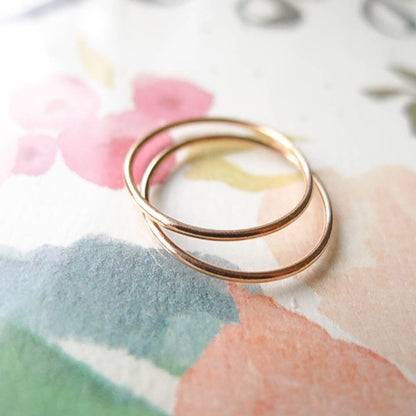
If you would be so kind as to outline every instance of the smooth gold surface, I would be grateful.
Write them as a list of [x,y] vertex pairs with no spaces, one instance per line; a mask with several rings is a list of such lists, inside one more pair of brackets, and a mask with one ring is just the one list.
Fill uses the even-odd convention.
[[[238,120],[221,118],[200,118],[181,121],[167,125],[156,130],[148,135],[132,147],[126,158],[124,168],[124,178],[128,189],[133,198],[148,217],[161,226],[172,231],[194,237],[212,240],[225,240],[229,241],[260,237],[278,231],[291,223],[304,211],[310,200],[312,192],[312,176],[309,165],[302,153],[296,148],[290,140],[280,133],[269,128]],[[210,124],[217,125],[217,131],[221,125],[245,128],[251,136],[245,135],[234,136],[227,133],[200,137],[201,141],[205,141],[212,137],[216,140],[231,138],[236,138],[270,147],[281,152],[283,156],[300,170],[306,185],[300,202],[284,216],[266,224],[250,228],[234,230],[226,230],[210,229],[192,226],[164,214],[150,203],[144,195],[142,186],[148,181],[149,172],[160,164],[156,158],[150,163],[145,173],[140,191],[138,188],[133,175],[135,160],[140,151],[145,144],[160,134],[164,133],[181,126],[198,126]],[[180,144],[173,147],[171,153],[181,147]]]
[[[162,230],[159,224],[152,220],[151,217],[144,214],[147,222],[152,232],[166,250],[187,264],[198,270],[216,277],[231,281],[247,283],[258,283],[284,279],[300,272],[308,267],[318,259],[323,252],[327,244],[331,234],[333,220],[331,204],[327,193],[321,182],[314,175],[313,180],[315,189],[317,190],[324,207],[324,224],[321,236],[312,250],[299,260],[287,266],[272,270],[253,272],[248,272],[223,268],[206,262],[190,254],[182,249],[171,240]],[[220,140],[215,136],[206,137],[191,139],[174,146],[162,152],[153,159],[146,171],[142,181],[143,196],[148,200],[149,194],[149,186],[150,180],[164,160],[172,154],[185,146],[191,146],[203,142],[215,140]],[[231,136],[236,140],[239,136]],[[242,136],[241,140],[246,140],[248,139]],[[263,234],[259,234],[253,237],[258,237]],[[229,240],[227,237],[222,240]]]

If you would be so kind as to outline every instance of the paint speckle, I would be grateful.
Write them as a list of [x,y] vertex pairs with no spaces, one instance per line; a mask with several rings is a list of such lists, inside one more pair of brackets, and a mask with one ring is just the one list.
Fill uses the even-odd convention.
[[293,309],[297,309],[298,307],[298,303],[295,297],[293,297],[291,301],[291,308]]

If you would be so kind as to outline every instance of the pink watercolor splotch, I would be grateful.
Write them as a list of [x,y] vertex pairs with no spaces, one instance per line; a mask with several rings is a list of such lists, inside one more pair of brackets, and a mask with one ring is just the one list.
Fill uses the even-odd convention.
[[240,309],[240,323],[225,325],[197,362],[182,378],[177,393],[177,403],[175,412],[178,416],[195,415],[209,415],[270,416],[281,415],[302,416],[363,415],[386,416],[415,414],[416,406],[416,386],[407,380],[395,366],[371,351],[358,345],[331,337],[323,328],[304,317],[288,310],[277,304],[268,296],[251,294],[241,285],[231,284],[230,289]]
[[150,76],[141,76],[136,79],[133,86],[134,90],[134,102],[137,109],[151,117],[157,118],[167,122],[172,122],[188,118],[202,117],[206,115],[213,103],[213,96],[209,93],[201,88],[187,81],[169,78],[161,78]]
[[[132,144],[162,124],[180,118],[188,118],[207,115],[213,101],[212,95],[187,81],[155,77],[138,77],[133,84],[133,94],[134,108],[123,112],[97,117],[101,105],[99,94],[79,78],[68,76],[54,76],[35,85],[27,86],[16,91],[11,98],[10,109],[12,117],[20,126],[27,130],[19,143],[19,151],[12,174],[41,175],[52,167],[57,151],[61,152],[66,166],[84,179],[97,185],[116,190],[124,186],[122,168],[125,157]],[[135,167],[135,179],[139,181],[149,161],[160,151],[173,143],[173,139],[167,133],[158,136],[148,143],[138,155]],[[175,163],[173,156],[162,165],[154,179],[154,183],[159,183],[168,175]]]
[[[63,131],[57,140],[67,166],[83,178],[98,185],[104,186],[114,189],[121,189],[124,185],[122,170],[125,157],[132,144],[154,129],[159,125],[158,120],[150,118],[136,111],[129,111],[115,115],[109,115],[100,120],[96,119],[90,119]],[[146,145],[139,154],[135,166],[135,177],[138,181],[143,174],[146,167],[155,154],[172,144],[172,139],[170,135],[164,134],[158,136]],[[161,182],[170,171],[175,163],[173,159],[169,159],[156,174],[155,182]]]
[[18,147],[18,151],[12,173],[17,174],[22,174],[36,176],[46,173],[52,166],[55,160],[57,151],[57,145],[55,140],[49,136],[42,134],[29,134],[19,138]]
[[98,94],[84,82],[76,77],[68,76],[54,76],[43,81],[37,84],[23,87],[14,93],[11,98],[10,107],[10,112],[13,120],[26,129],[60,130],[70,126],[82,120],[95,116],[100,106],[100,100]]

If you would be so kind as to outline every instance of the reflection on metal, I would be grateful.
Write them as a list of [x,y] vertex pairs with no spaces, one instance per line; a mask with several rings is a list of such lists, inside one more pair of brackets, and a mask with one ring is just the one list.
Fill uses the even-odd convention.
[[300,21],[301,15],[297,8],[296,8],[289,3],[283,0],[240,0],[236,7],[238,16],[246,23],[251,25],[269,27],[284,25],[291,25]]
[[365,17],[371,25],[383,34],[394,37],[401,37],[413,34],[416,32],[416,3],[411,0],[365,0],[363,4],[363,13]]

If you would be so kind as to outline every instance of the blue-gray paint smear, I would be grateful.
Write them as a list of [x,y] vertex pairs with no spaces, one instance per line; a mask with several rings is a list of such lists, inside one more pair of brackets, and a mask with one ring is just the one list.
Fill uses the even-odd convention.
[[196,361],[224,324],[239,321],[238,310],[226,283],[198,272],[159,250],[141,247],[101,237],[87,237],[68,247],[43,246],[26,254],[5,248],[0,248],[0,314],[7,317],[46,338],[68,337],[93,342],[115,348],[124,348],[135,357],[145,357],[174,374],[180,375]]

